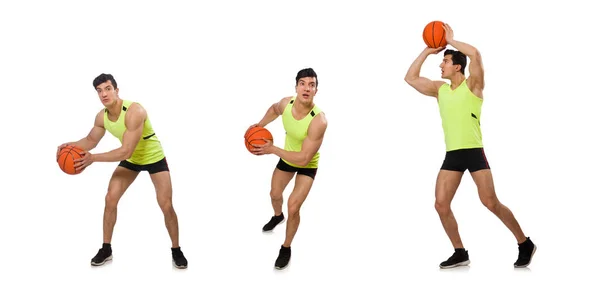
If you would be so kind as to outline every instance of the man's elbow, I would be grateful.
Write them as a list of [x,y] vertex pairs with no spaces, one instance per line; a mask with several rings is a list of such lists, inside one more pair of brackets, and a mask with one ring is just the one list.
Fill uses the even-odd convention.
[[121,149],[121,160],[125,160],[131,158],[133,154],[134,150],[133,152],[134,149],[126,148],[128,147],[124,147],[122,148]]
[[481,59],[481,54],[478,49],[475,48],[471,54],[469,58],[472,60],[470,61],[480,61]]
[[297,165],[299,165],[299,166],[304,168],[305,167],[308,165],[310,161],[306,162],[308,161],[303,161]]
[[418,78],[409,77],[405,77],[405,82],[410,86],[414,88],[416,88],[416,82]]
[[312,160],[313,157],[309,155],[305,155],[301,161],[300,160],[299,166],[304,167],[308,166],[308,165]]

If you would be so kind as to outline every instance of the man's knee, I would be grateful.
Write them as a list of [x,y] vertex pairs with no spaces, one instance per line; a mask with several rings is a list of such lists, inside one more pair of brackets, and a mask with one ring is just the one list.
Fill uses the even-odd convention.
[[443,215],[441,216],[447,215],[449,214],[451,209],[450,206],[451,201],[450,200],[443,197],[439,197],[441,198],[436,198],[435,204],[435,208],[439,215]]
[[500,203],[498,199],[494,195],[490,195],[488,196],[481,196],[480,199],[483,205],[489,210],[494,213],[498,212],[500,207]]
[[303,201],[299,200],[301,199],[296,199],[292,197],[290,197],[288,204],[288,214],[291,216],[295,216],[299,215],[301,207]]
[[109,211],[113,211],[116,210],[119,200],[121,196],[119,193],[109,190],[105,197],[105,210]]
[[171,196],[165,195],[161,195],[159,196],[158,197],[158,202],[161,210],[165,213],[173,211],[172,198]]
[[278,189],[274,188],[272,188],[270,192],[270,197],[272,200],[273,201],[282,201],[283,199],[283,190]]

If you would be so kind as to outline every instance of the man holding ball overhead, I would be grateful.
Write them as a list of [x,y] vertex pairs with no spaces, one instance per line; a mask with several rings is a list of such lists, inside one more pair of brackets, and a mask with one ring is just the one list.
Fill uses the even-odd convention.
[[[445,137],[446,155],[437,177],[435,193],[435,206],[443,226],[455,250],[452,256],[440,264],[440,268],[448,268],[470,264],[469,256],[462,243],[457,224],[451,209],[451,202],[460,183],[464,171],[468,169],[477,187],[480,200],[486,207],[500,219],[516,238],[519,252],[517,259],[514,263],[514,267],[528,267],[537,248],[528,236],[526,237],[511,210],[501,203],[497,197],[490,168],[483,149],[482,136],[480,128],[481,108],[483,100],[484,74],[481,55],[476,48],[466,43],[454,40],[453,30],[447,24],[443,24],[446,42],[457,50],[446,50],[440,67],[443,79],[450,80],[450,84],[443,81],[434,81],[420,76],[420,69],[428,55],[440,53],[445,47],[425,48],[412,64],[406,74],[405,81],[419,92],[425,95],[437,98]],[[467,56],[470,60],[469,69],[470,76],[466,79],[465,70],[467,63]]]
[[316,175],[320,156],[319,151],[327,126],[327,121],[324,114],[313,102],[314,97],[317,92],[318,82],[317,75],[312,68],[299,70],[296,77],[296,95],[284,98],[270,107],[260,122],[249,127],[259,126],[264,127],[281,116],[286,134],[284,150],[274,146],[270,140],[264,139],[265,143],[260,145],[251,145],[255,148],[251,151],[256,155],[271,154],[277,155],[280,159],[272,175],[270,196],[274,213],[269,222],[263,226],[263,231],[271,231],[285,219],[282,211],[283,199],[283,191],[297,172],[294,188],[288,199],[288,216],[285,240],[279,251],[279,255],[275,262],[275,268],[282,269],[287,266],[291,257],[291,244],[299,226],[300,220],[300,208],[308,195]]
[[[75,160],[75,167],[77,171],[83,170],[94,162],[120,162],[110,180],[105,200],[105,206],[103,222],[103,245],[91,262],[92,266],[99,266],[112,259],[111,241],[117,216],[117,205],[120,199],[141,171],[148,171],[154,185],[159,206],[163,212],[166,226],[172,242],[172,259],[176,268],[187,268],[188,263],[180,248],[179,243],[178,219],[172,204],[172,188],[169,168],[161,145],[152,127],[146,110],[138,103],[120,99],[118,92],[117,83],[111,74],[102,74],[94,79],[93,84],[104,107],[96,116],[93,127],[87,136],[76,142],[67,143],[59,146],[58,151],[69,145],[75,145],[84,150],[81,158]],[[96,147],[107,130],[121,141],[122,146],[109,152],[92,154],[88,152]]]

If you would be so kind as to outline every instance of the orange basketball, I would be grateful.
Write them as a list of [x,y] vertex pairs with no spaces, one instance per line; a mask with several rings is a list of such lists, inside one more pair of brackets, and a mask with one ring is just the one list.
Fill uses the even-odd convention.
[[269,140],[273,143],[273,137],[271,133],[264,127],[257,126],[251,128],[247,130],[244,136],[245,141],[245,145],[248,151],[250,151],[255,148],[251,144],[260,145],[265,144],[263,138]]
[[70,145],[61,149],[59,153],[57,158],[57,162],[61,170],[67,174],[73,175],[81,173],[81,171],[76,171],[74,167],[74,160],[83,157],[78,153],[84,150],[78,147]]
[[439,21],[432,21],[426,25],[423,31],[423,39],[425,43],[429,48],[433,48],[444,47],[448,44],[445,38],[445,30],[443,26],[443,22]]

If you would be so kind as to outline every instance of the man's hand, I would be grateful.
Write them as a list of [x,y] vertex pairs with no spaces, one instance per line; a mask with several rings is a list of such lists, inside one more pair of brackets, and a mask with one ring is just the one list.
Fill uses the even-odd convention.
[[257,144],[250,144],[255,148],[251,150],[252,153],[256,155],[271,154],[273,153],[274,147],[271,140],[266,139],[262,138],[265,142],[266,143],[261,145]]
[[434,48],[426,47],[423,51],[426,55],[437,54],[444,50],[445,48],[446,47],[442,47]]
[[445,38],[448,44],[451,44],[453,41],[454,43],[454,36],[452,28],[447,24],[445,23],[443,23],[443,27],[445,30]]
[[93,159],[92,154],[87,151],[83,151],[78,153],[83,156],[82,157],[74,160],[74,166],[76,171],[78,172],[82,171],[86,168],[93,163]]
[[57,152],[56,157],[57,155],[57,160],[58,162],[59,155],[61,150],[66,147],[70,145],[69,143],[65,143],[61,144],[59,147],[58,145]]

